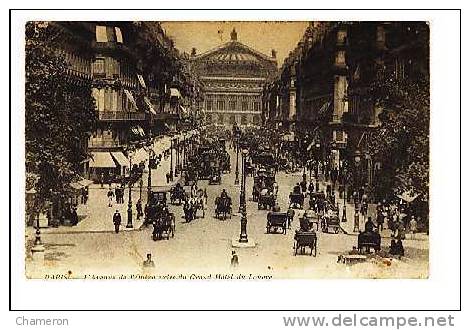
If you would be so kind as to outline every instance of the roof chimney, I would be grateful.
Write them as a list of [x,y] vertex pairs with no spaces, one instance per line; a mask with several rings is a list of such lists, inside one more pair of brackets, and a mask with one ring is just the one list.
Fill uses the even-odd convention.
[[231,33],[231,40],[233,41],[237,41],[237,33],[235,29],[234,27]]
[[193,47],[191,51],[191,55],[192,57],[196,56],[197,51],[196,48]]
[[272,49],[272,58],[274,58],[275,59],[277,55],[277,51],[274,49]]

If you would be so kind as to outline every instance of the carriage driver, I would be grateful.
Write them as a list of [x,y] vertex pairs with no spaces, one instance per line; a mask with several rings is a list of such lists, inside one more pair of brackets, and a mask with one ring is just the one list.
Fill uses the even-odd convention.
[[225,199],[228,198],[228,195],[225,189],[223,189],[220,196],[221,199]]

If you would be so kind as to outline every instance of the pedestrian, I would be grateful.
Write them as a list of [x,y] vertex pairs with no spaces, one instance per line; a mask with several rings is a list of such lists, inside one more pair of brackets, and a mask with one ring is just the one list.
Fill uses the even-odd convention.
[[121,216],[118,209],[115,213],[113,216],[113,223],[115,228],[115,232],[116,234],[120,232],[119,231],[122,219],[121,220]]
[[149,252],[147,255],[147,259],[143,261],[143,267],[155,267],[155,264],[153,260],[152,261],[152,256]]
[[378,211],[377,212],[377,216],[376,220],[379,231],[382,231],[383,229],[384,219],[384,215],[382,211],[380,210]]
[[111,183],[109,186],[109,189],[107,193],[108,201],[108,207],[112,207],[113,203],[113,201],[115,194],[111,187]]
[[103,188],[104,182],[104,175],[102,172],[100,175],[100,182],[101,188]]
[[73,226],[77,225],[79,221],[77,212],[77,208],[75,207],[73,207],[72,210],[70,218],[71,218],[71,225]]
[[309,184],[309,185],[308,189],[310,194],[312,194],[314,192],[315,188],[313,181],[312,179]]
[[238,256],[235,251],[232,251],[231,263],[231,267],[233,268],[237,268],[239,264]]
[[413,239],[415,238],[415,234],[417,231],[417,222],[414,216],[413,215],[410,221],[410,229],[411,239]]
[[286,213],[287,213],[288,228],[290,229],[291,228],[291,224],[295,215],[295,213],[294,209],[290,206],[289,207]]
[[139,199],[136,204],[137,216],[137,220],[141,220],[139,219],[143,216],[142,203],[141,199]]

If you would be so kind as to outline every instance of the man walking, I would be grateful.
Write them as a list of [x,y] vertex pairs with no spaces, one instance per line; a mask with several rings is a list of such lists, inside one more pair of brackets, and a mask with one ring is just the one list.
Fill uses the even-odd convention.
[[121,220],[121,216],[118,210],[116,210],[115,214],[113,216],[113,223],[115,228],[115,232],[116,234],[120,232],[119,231],[122,219]]
[[107,193],[108,201],[108,207],[112,207],[113,199],[115,194],[111,186],[111,183],[109,186],[109,189]]
[[139,199],[136,204],[137,216],[137,220],[141,220],[140,219],[143,215],[142,207],[142,203],[141,199]]

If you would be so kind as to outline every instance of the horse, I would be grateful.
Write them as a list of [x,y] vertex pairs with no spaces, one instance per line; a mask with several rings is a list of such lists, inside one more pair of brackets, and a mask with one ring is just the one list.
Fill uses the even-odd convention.
[[228,214],[231,219],[231,214],[232,210],[231,206],[232,202],[230,197],[216,197],[215,202],[216,208],[215,210],[216,216],[218,219],[221,215],[224,220],[228,217],[227,216]]

